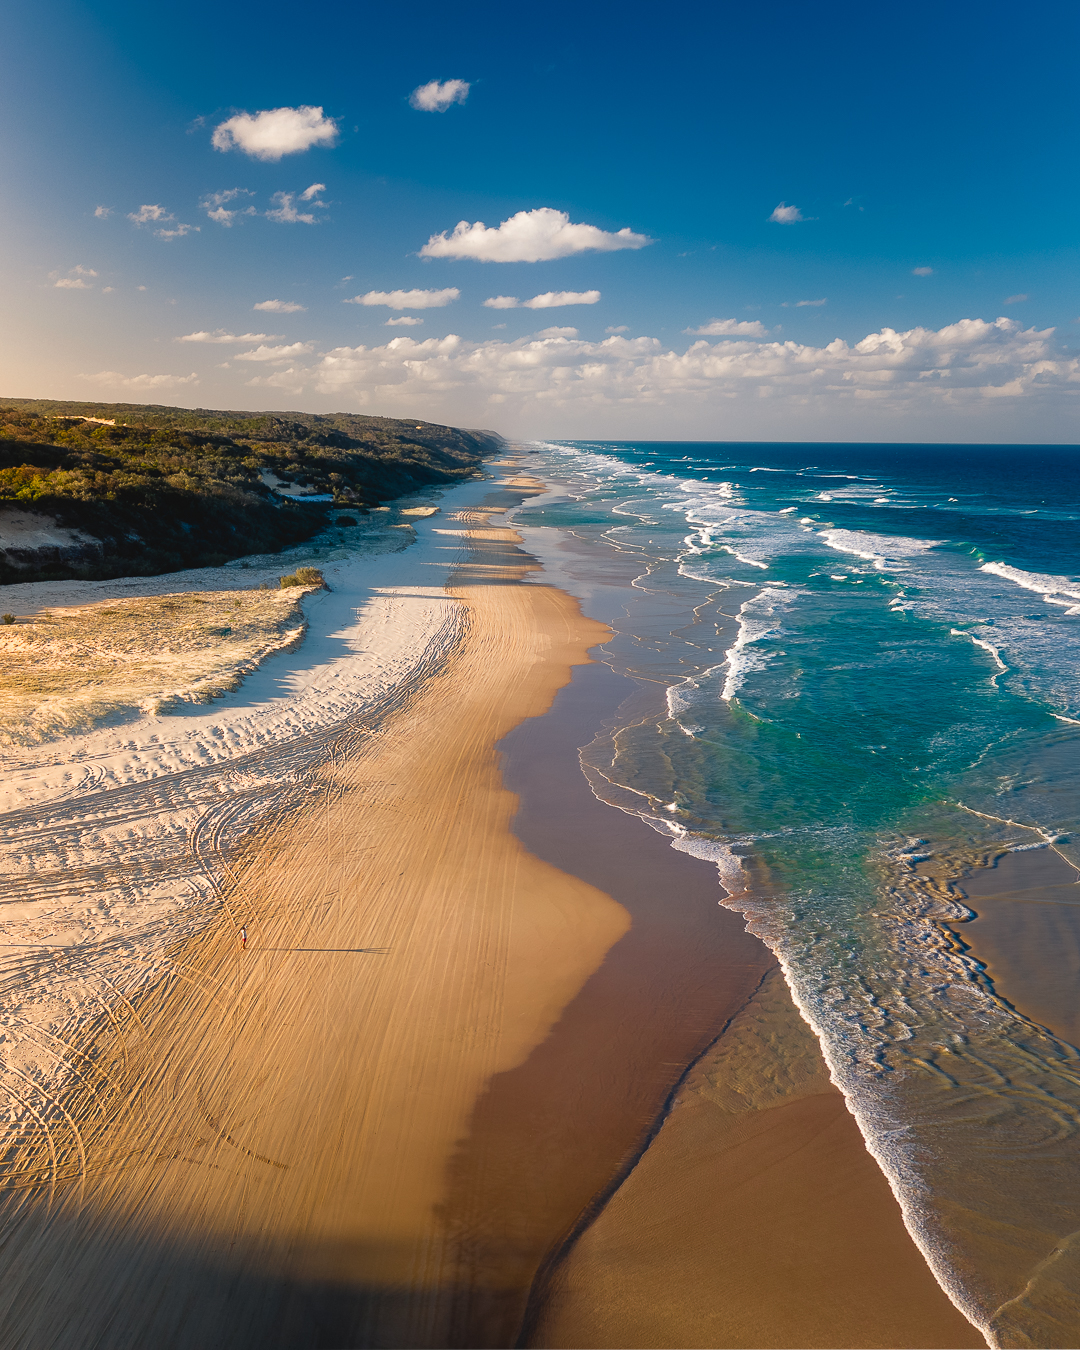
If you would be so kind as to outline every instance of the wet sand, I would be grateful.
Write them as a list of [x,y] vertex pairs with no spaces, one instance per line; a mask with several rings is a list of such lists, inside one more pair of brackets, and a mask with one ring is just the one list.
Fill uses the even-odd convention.
[[1051,849],[1006,853],[992,865],[958,883],[957,893],[976,913],[976,919],[950,927],[985,967],[997,993],[1024,1015],[1080,1048],[1080,877],[1074,867]]
[[[268,1347],[563,1345],[981,1345],[932,1280],[787,994],[768,951],[717,903],[716,871],[591,796],[575,754],[628,686],[585,655],[605,634],[560,590],[519,581],[531,564],[505,532],[475,513],[445,524],[448,542],[468,532],[473,550],[450,591],[469,609],[466,638],[441,673],[378,726],[355,726],[323,773],[310,806],[233,862],[221,920],[177,951],[175,979],[136,1007],[116,1005],[70,1053],[81,1079],[49,1126],[8,1141],[0,1295],[5,1350]],[[773,1101],[759,1084],[796,1083]],[[876,1270],[888,1283],[859,1291]],[[496,509],[521,494],[493,494]]]
[[815,1038],[799,1015],[776,969],[716,1044],[691,1068],[657,1137],[629,1178],[561,1265],[530,1344],[539,1347],[982,1347],[985,1341],[943,1294],[903,1225],[898,1206],[827,1071]]

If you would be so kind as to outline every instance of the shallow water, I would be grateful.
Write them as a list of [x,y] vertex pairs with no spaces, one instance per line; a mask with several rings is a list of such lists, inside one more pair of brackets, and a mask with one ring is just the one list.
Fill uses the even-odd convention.
[[[715,860],[730,898],[781,959],[791,987],[941,1283],[995,1344],[1075,1345],[1080,1334],[1080,1267],[1069,1238],[1080,1226],[1080,1066],[1074,1016],[1052,1017],[1069,992],[1058,968],[1074,948],[1059,935],[1075,916],[1068,904],[1050,925],[1011,915],[991,960],[978,952],[979,926],[953,882],[999,856],[1052,850],[1067,877],[1079,862],[1080,754],[1080,456],[1063,448],[618,443],[538,444],[527,461],[554,489],[515,515],[554,583],[565,584],[618,630],[606,657],[617,668],[666,687],[666,710],[633,716],[601,735],[582,757],[595,792],[667,833],[676,847]],[[1009,950],[1028,981],[1043,961],[1060,993],[1041,1002],[1037,1022],[1009,988]]]

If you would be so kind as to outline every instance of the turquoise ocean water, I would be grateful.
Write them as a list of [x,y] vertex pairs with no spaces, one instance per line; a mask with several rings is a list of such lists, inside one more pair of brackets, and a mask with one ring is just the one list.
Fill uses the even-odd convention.
[[584,755],[596,791],[671,836],[674,846],[715,859],[730,900],[779,956],[800,1009],[818,1034],[833,1073],[904,1208],[908,1225],[949,1293],[996,1345],[1075,1345],[1080,1331],[1080,1054],[1060,1028],[1035,1021],[1006,999],[949,923],[971,917],[952,883],[1006,852],[1055,854],[1061,867],[1080,866],[1080,454],[1070,447],[637,443],[531,443],[528,463],[552,488],[514,515],[518,527],[558,527],[561,553],[583,577],[589,568],[618,578],[620,599],[602,613],[620,633],[607,653],[613,664],[657,685],[653,709],[608,729]]

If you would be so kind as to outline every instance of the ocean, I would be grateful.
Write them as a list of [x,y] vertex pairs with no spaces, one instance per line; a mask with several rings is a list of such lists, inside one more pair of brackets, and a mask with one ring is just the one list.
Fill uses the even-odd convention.
[[[525,462],[551,489],[517,510],[512,522],[548,569],[540,578],[568,588],[616,632],[600,655],[641,690],[581,754],[593,791],[671,838],[673,847],[715,860],[727,898],[779,957],[790,988],[935,1274],[957,1304],[998,1345],[1075,1345],[1080,1325],[1080,1016],[1074,1011],[1080,971],[1080,453],[1072,447],[644,442],[530,442]],[[980,951],[979,884],[1009,878],[1007,935]]]

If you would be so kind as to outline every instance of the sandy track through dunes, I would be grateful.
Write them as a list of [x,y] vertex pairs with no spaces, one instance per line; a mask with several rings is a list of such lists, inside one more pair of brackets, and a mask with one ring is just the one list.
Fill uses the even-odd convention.
[[[493,743],[525,716],[538,714],[603,631],[558,590],[497,584],[520,576],[523,560],[510,535],[475,515],[447,523],[449,532],[481,528],[485,547],[466,561],[452,590],[468,617],[463,638],[443,668],[380,722],[328,743],[324,765],[304,776],[305,809],[292,802],[233,860],[216,850],[214,820],[201,822],[194,845],[213,872],[223,902],[220,918],[174,950],[170,978],[140,1000],[112,999],[98,1022],[63,1052],[76,1068],[61,1110],[38,1115],[8,1147],[0,1289],[5,1348],[321,1346],[442,1344],[465,1247],[460,1233],[451,1244],[441,1212],[447,1165],[486,1081],[526,1059],[627,926],[626,912],[601,892],[528,854],[508,830],[516,799],[501,785]],[[247,952],[237,942],[241,924],[249,930]]]

